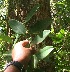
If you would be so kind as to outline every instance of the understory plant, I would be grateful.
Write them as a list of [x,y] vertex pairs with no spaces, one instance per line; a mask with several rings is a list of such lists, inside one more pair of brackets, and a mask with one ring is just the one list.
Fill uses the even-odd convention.
[[35,48],[39,51],[34,55],[32,57],[33,60],[31,60],[31,64],[32,64],[34,68],[38,68],[37,67],[38,60],[39,61],[43,59],[53,50],[53,46],[47,46],[45,45],[41,46],[42,48],[39,47],[39,44],[42,43],[49,34],[50,32],[50,30],[46,30],[46,26],[50,23],[50,21],[46,19],[35,22],[37,23],[31,26],[31,27],[27,29],[25,26],[28,21],[29,23],[29,21],[35,13],[36,13],[40,6],[38,3],[37,5],[35,5],[32,9],[27,15],[24,22],[22,22],[22,23],[14,19],[10,19],[9,22],[9,24],[13,31],[18,34],[18,36],[19,38],[19,35],[23,35],[24,38],[29,40],[30,42],[29,46],[34,46],[34,48]]
[[[48,56],[49,53],[53,50],[53,46],[46,46],[45,44],[40,47],[39,45],[44,42],[45,38],[49,35],[50,31],[51,30],[46,30],[47,27],[50,23],[50,19],[48,19],[38,20],[35,24],[28,28],[27,29],[26,24],[30,21],[33,16],[34,14],[35,16],[35,14],[40,7],[41,5],[40,4],[36,4],[27,15],[24,21],[22,22],[20,22],[14,19],[10,19],[8,22],[11,28],[16,34],[16,39],[14,40],[13,47],[14,45],[18,40],[21,36],[21,35],[26,39],[28,39],[30,43],[29,46],[34,46],[34,48],[35,48],[39,51],[34,55],[33,55],[31,59],[31,63],[30,63],[28,68],[27,69],[28,72],[29,72],[31,66],[32,69],[33,68],[37,68],[37,66],[38,62]],[[9,38],[7,35],[6,39],[4,39],[4,35],[1,35],[0,38],[5,41],[6,41],[10,40],[9,42],[12,43],[12,41],[9,39],[7,38]]]

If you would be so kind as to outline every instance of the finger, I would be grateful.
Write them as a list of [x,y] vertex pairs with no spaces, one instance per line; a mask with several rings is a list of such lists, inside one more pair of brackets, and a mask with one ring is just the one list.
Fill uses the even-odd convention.
[[22,40],[22,46],[26,46],[29,42],[28,40],[24,40],[23,42]]
[[34,54],[38,51],[34,48],[31,48],[30,46],[29,50],[30,49],[31,54]]

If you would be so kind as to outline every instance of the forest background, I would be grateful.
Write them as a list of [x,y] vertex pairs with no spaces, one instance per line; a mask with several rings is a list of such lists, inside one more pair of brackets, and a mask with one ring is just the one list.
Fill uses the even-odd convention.
[[27,67],[26,72],[59,72],[70,72],[70,1],[68,0],[0,0],[0,72],[3,72],[5,64],[6,63],[10,61],[11,61],[11,50],[16,42],[27,39],[31,41],[31,45],[34,45],[39,51],[36,55],[32,56],[31,61],[28,68]]

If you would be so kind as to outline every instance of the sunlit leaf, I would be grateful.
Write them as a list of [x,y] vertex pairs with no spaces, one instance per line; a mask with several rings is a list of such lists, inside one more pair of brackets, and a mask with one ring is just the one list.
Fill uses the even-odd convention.
[[61,29],[60,32],[62,34],[66,33],[65,32],[64,29]]
[[54,49],[53,46],[48,46],[44,47],[42,50],[41,48],[39,52],[35,54],[37,58],[37,60],[42,60],[44,58]]
[[45,30],[42,32],[34,38],[34,40],[30,43],[33,45],[41,43],[48,35],[50,32],[50,30]]
[[39,61],[43,59],[47,56],[48,56],[49,53],[54,49],[53,46],[47,46],[42,49],[40,49],[40,51],[35,54],[34,57],[34,68],[36,68]]
[[11,19],[10,21],[9,19],[9,24],[13,31],[17,33],[18,34],[25,34],[26,33],[26,29],[24,25],[20,22],[16,21],[18,20]]
[[0,41],[6,41],[7,42],[12,43],[12,41],[10,37],[2,34],[0,36]]
[[41,4],[36,4],[27,15],[25,19],[25,22],[24,23],[28,22],[37,11],[39,9],[40,5]]

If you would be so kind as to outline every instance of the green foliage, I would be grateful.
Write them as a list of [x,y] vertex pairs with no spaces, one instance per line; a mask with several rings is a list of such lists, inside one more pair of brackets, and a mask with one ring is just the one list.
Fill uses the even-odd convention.
[[50,32],[50,30],[45,30],[42,32],[34,38],[34,39],[31,43],[31,45],[33,45],[41,43],[47,36]]
[[[29,20],[32,18],[33,15],[35,15],[36,12],[36,13],[40,6],[39,4],[37,4],[32,8],[32,10],[27,14],[27,16],[26,16],[25,21],[22,23],[14,19],[11,19],[8,22],[13,31],[16,33],[17,33],[16,39],[15,40],[14,43],[18,42],[16,40],[18,40],[18,38],[20,38],[20,35],[24,35],[24,37],[26,38],[27,36],[29,34],[28,39],[30,38],[30,33],[26,33],[26,31],[30,31],[30,29],[28,30],[28,29],[27,30],[24,24],[30,21]],[[32,47],[33,45],[38,45],[39,43],[42,43],[43,40],[48,36],[48,34],[50,33],[50,30],[45,30],[47,26],[48,27],[49,24],[50,24],[50,20],[49,21],[46,19],[45,20],[38,21],[37,24],[35,24],[36,26],[35,27],[36,27],[36,30],[34,30],[35,31],[34,33],[36,32],[39,32],[37,34],[34,34],[35,35],[35,38],[32,38],[32,40],[30,44]],[[45,57],[48,56],[48,55],[53,50],[53,48],[51,48],[51,46],[47,46],[44,48],[40,50],[38,47],[37,49],[39,49],[39,53],[37,54],[36,55],[38,59],[39,59],[41,60],[44,59]],[[0,36],[0,38],[3,41],[3,40],[12,43],[11,39],[10,39],[11,38],[5,35],[6,36],[2,35]],[[5,56],[5,60],[7,56],[10,54],[9,52],[8,53],[6,53],[4,55]],[[43,29],[37,27],[40,27],[40,24],[41,24],[41,27],[44,26]],[[34,28],[31,28],[31,30],[33,31]],[[34,59],[34,56],[33,56],[33,59]],[[46,55],[44,56],[44,54]],[[40,58],[39,56],[41,56]],[[46,22],[44,23],[44,22]],[[4,38],[4,37],[6,37]],[[17,37],[19,37],[17,38]],[[13,45],[14,46],[14,44]],[[46,50],[44,51],[44,50]],[[46,52],[48,52],[46,53]],[[43,25],[44,24],[44,25]],[[47,24],[47,25],[46,24]],[[39,29],[39,30],[38,30]],[[41,32],[40,32],[41,31]],[[46,48],[46,49],[45,48]],[[8,54],[8,55],[7,55]]]
[[11,27],[13,31],[19,34],[25,34],[26,33],[26,29],[24,25],[21,25],[23,24],[15,20],[9,20],[10,27]]
[[0,41],[5,41],[11,43],[12,43],[12,42],[11,38],[5,35],[1,34],[0,37]]
[[[37,24],[36,23],[34,27],[31,28],[32,31],[34,30],[34,31],[37,31],[39,33],[35,36],[35,38],[33,38],[33,40],[31,41],[30,46],[33,46],[37,44],[37,45],[42,42],[48,35],[50,33],[50,30],[44,30],[47,29],[45,27],[48,26],[50,21],[49,21],[47,19],[37,22]],[[10,26],[14,32],[18,33],[18,34],[24,34],[26,30],[25,30],[25,28],[23,27],[24,26],[24,22],[23,22],[23,25],[17,21],[15,20],[11,20],[9,21]],[[44,59],[53,50],[53,48],[51,48],[51,46],[47,46],[40,50],[39,50],[39,52],[36,54],[36,56],[38,60],[35,61],[41,60]],[[35,5],[32,10],[30,11],[30,13],[28,13],[26,18],[25,24],[26,22],[28,22],[32,17],[35,13],[36,12],[40,5]],[[39,63],[37,62],[36,64],[34,63],[34,69],[36,65]],[[35,57],[33,56],[33,59],[35,60]],[[40,26],[43,27],[43,29],[42,28],[40,28]],[[29,31],[30,29],[28,30]],[[36,27],[34,28],[34,27]],[[40,32],[40,31],[42,31]],[[38,49],[40,49],[38,48]],[[44,23],[45,22],[45,23]],[[43,25],[44,24],[44,25]],[[47,24],[47,25],[46,25]],[[36,28],[36,29],[35,28]],[[34,29],[35,29],[35,30]],[[35,32],[34,32],[35,33]],[[26,34],[27,35],[27,34]],[[25,36],[24,37],[25,37]],[[30,38],[30,37],[29,37]],[[31,62],[32,63],[32,62]],[[31,67],[31,66],[30,67]]]
[[[9,22],[10,26],[14,32],[18,33],[19,34],[24,34],[25,32],[25,28],[23,26],[25,25],[23,25],[17,21],[15,20],[10,20]],[[50,30],[44,30],[43,32],[43,30],[32,40],[30,45],[33,46],[37,44],[37,45],[43,41],[48,35],[50,32]],[[50,47],[52,46],[46,46],[46,47],[40,50],[36,55],[37,59],[40,59],[41,60],[47,56],[47,55],[54,49]],[[34,8],[32,9],[33,11],[37,9],[36,7],[36,9]],[[33,14],[29,17],[31,18]],[[37,24],[36,26],[38,26]],[[34,14],[35,14],[35,13],[34,12]],[[27,19],[27,21],[28,21],[28,20]],[[45,23],[45,25],[46,25],[46,24]],[[37,30],[38,30],[38,29],[37,28]],[[34,65],[35,65],[35,64],[34,63]]]
[[24,23],[28,22],[32,17],[34,14],[35,16],[35,14],[39,8],[40,6],[40,4],[36,4],[27,15],[25,19]]
[[36,24],[32,25],[29,29],[29,32],[35,34],[36,34],[46,29],[47,29],[47,28],[51,23],[51,19],[49,18],[50,19],[45,19],[37,21]]
[[[37,4],[36,4],[26,16],[24,22],[22,23],[16,20],[12,19],[9,20],[9,24],[12,29],[15,33],[11,33],[11,35],[12,36],[8,37],[7,32],[7,21],[8,23],[7,14],[8,16],[7,11],[7,7],[8,5],[7,0],[0,0],[0,69],[3,69],[6,59],[8,61],[12,60],[10,59],[11,54],[10,54],[11,52],[10,45],[8,44],[12,43],[13,40],[16,40],[13,43],[13,47],[15,43],[26,38],[28,39],[32,38],[31,39],[30,45],[35,45],[37,50],[39,50],[38,53],[37,52],[34,56],[33,55],[31,60],[32,60],[29,65],[29,67],[27,71],[28,72],[32,72],[32,69],[36,69],[36,72],[43,72],[42,68],[38,69],[38,62],[40,62],[40,60],[43,60],[51,62],[50,60],[49,60],[52,55],[54,55],[53,60],[54,58],[53,63],[55,66],[55,72],[70,72],[70,55],[69,57],[70,53],[70,1],[68,0],[55,0],[55,1],[51,3],[51,12],[50,10],[52,19],[53,20],[49,19],[45,19],[39,20],[34,24],[32,25],[28,28],[26,28],[27,23],[29,22],[39,9],[41,5]],[[52,44],[54,47],[54,51],[52,46],[46,46],[45,43],[45,39],[48,35],[48,33],[51,38],[52,40]],[[51,32],[50,34],[50,30],[46,30],[47,28],[51,23]],[[53,50],[53,54],[48,55],[50,54],[49,53]],[[42,47],[39,46],[39,43],[43,44],[42,45]],[[49,41],[50,39],[50,38],[48,39]],[[52,1],[54,0],[49,0]],[[20,37],[22,36],[23,38]]]
[[34,68],[37,68],[37,63],[41,60],[42,60],[46,57],[47,57],[50,52],[54,49],[53,46],[47,46],[43,48],[38,51],[34,56]]
[[55,67],[56,71],[61,72],[70,72],[70,67],[69,69],[70,64],[69,66],[70,62],[69,61],[70,55],[69,57],[70,51],[69,47],[70,49],[70,37],[69,39],[70,31],[70,26],[69,28],[70,22],[70,16],[69,18],[70,13],[70,9],[69,4],[70,6],[70,1],[68,0],[59,0],[56,2],[57,1],[53,2],[54,6],[51,7],[54,7],[53,12],[53,21],[54,23],[52,29],[53,30],[52,33],[51,38],[52,36],[53,43],[55,50],[54,49],[55,63]]
[[54,49],[53,46],[47,46],[45,47],[41,49],[40,49],[38,53],[36,53],[37,60],[40,60],[44,58]]

